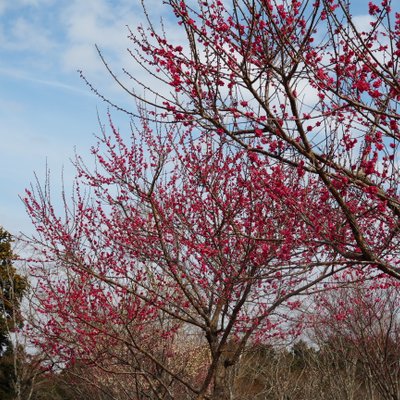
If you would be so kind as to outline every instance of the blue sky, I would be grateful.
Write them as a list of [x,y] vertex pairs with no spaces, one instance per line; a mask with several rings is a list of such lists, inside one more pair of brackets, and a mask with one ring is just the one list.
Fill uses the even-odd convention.
[[[106,120],[107,106],[91,93],[79,76],[76,69],[82,69],[90,80],[112,99],[129,107],[132,100],[123,97],[107,74],[95,51],[94,44],[98,44],[117,72],[124,66],[133,67],[126,50],[129,45],[126,24],[133,28],[143,20],[140,1],[131,0],[0,0],[0,136],[1,142],[0,171],[0,224],[16,235],[20,231],[30,233],[32,229],[19,197],[34,178],[33,171],[40,177],[44,176],[46,162],[51,171],[54,191],[59,190],[60,176],[63,168],[66,186],[71,185],[74,172],[69,159],[74,158],[75,147],[79,154],[88,154],[90,146],[97,142],[93,135],[99,132],[97,112]],[[160,11],[161,0],[145,2],[157,15]],[[113,111],[114,118],[127,128],[129,119]]]
[[[55,196],[60,188],[60,176],[63,169],[66,187],[71,186],[74,173],[70,160],[74,157],[74,152],[85,155],[96,141],[93,135],[99,132],[97,113],[106,121],[107,106],[91,93],[79,76],[76,69],[82,69],[91,82],[111,99],[129,109],[134,101],[123,95],[112,82],[95,51],[94,44],[98,44],[113,68],[118,73],[124,67],[140,78],[140,69],[133,64],[126,50],[129,46],[127,24],[133,29],[144,20],[140,0],[0,0],[0,138],[1,142],[0,169],[0,224],[15,235],[20,231],[30,234],[32,229],[19,197],[34,179],[34,170],[43,181],[46,163],[50,169]],[[163,14],[168,13],[168,8],[162,5],[162,0],[145,0],[148,11],[156,20]],[[122,129],[128,129],[129,119],[112,110],[113,117]],[[179,42],[178,26],[170,25],[167,32]],[[353,7],[367,6],[363,0],[354,0]]]

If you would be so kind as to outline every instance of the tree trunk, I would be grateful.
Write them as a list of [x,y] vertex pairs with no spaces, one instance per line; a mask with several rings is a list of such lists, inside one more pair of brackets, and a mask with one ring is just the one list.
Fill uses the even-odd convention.
[[233,373],[234,367],[233,358],[235,353],[237,349],[237,343],[233,341],[226,343],[222,350],[217,366],[214,378],[214,385],[211,400],[231,400],[233,397],[233,379],[234,381]]
[[222,365],[218,369],[214,381],[214,388],[211,399],[216,400],[232,400],[232,388],[230,376],[229,371],[233,367],[226,367]]

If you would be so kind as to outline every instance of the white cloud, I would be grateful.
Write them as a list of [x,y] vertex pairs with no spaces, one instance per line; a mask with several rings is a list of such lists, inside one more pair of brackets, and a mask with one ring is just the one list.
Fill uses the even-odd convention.
[[12,0],[14,1],[8,0],[0,0],[0,15],[4,14],[7,10],[12,9],[17,9],[29,6],[38,7],[42,5],[47,5],[51,4],[55,2],[55,0]]
[[352,21],[359,32],[367,32],[371,30],[371,22],[375,21],[374,20],[373,17],[367,14],[363,15],[359,15],[353,16]]
[[46,52],[50,50],[55,44],[51,39],[51,35],[48,31],[41,27],[24,18],[18,18],[15,22],[12,28],[13,36],[19,45],[24,49],[36,50],[42,52]]
[[127,2],[121,2],[113,3],[102,0],[88,0],[84,2],[75,0],[71,2],[63,11],[61,19],[64,26],[67,40],[67,47],[63,56],[62,55],[63,67],[67,70],[75,70],[78,68],[83,68],[88,72],[97,72],[104,69],[98,56],[94,48],[95,43],[100,46],[111,58],[119,60],[128,45],[126,25],[131,23],[136,24],[137,22],[135,8]]
[[46,53],[55,47],[55,43],[51,37],[51,33],[40,25],[36,24],[24,17],[20,17],[10,23],[9,31],[7,35],[6,35],[4,27],[0,26],[1,31],[0,40],[0,47],[7,50],[36,52],[41,53]]

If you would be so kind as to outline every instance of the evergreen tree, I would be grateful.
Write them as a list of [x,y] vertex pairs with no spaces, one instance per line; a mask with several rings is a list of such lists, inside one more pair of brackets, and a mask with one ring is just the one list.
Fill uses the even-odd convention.
[[15,257],[12,250],[12,236],[0,226],[0,399],[10,399],[14,397],[15,368],[14,359],[14,347],[9,333],[22,325],[22,318],[20,312],[20,307],[23,296],[27,286],[26,278],[18,274],[13,264]]

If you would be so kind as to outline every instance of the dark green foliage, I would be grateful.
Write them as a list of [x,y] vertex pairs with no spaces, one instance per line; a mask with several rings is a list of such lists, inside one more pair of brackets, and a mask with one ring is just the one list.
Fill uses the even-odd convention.
[[22,326],[22,319],[20,313],[20,306],[24,293],[27,288],[27,282],[26,278],[17,273],[13,263],[15,257],[11,249],[12,238],[9,233],[0,227],[0,350],[0,355],[7,350],[9,338],[9,332],[15,329],[15,325]]
[[0,226],[0,399],[4,400],[14,398],[15,366],[14,347],[11,341],[10,332],[11,332],[22,325],[22,318],[20,312],[20,307],[23,296],[27,288],[27,279],[18,274],[13,264],[15,257],[12,251],[12,236]]
[[7,344],[7,348],[0,358],[0,399],[4,400],[13,399],[15,394],[14,392],[15,370],[14,366],[13,347],[9,341]]

